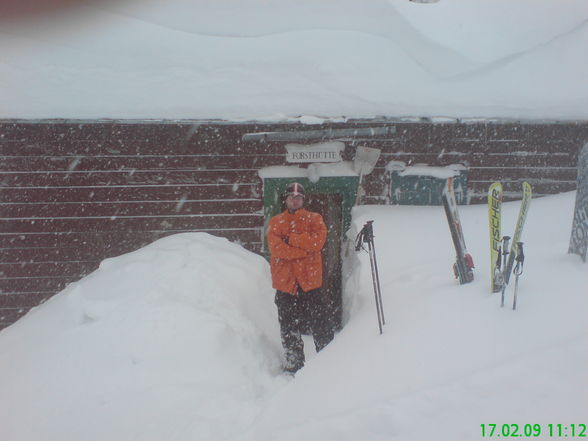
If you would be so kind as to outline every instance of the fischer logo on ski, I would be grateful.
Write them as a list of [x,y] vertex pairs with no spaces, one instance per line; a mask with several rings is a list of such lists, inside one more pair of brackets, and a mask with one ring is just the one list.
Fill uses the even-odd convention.
[[462,228],[457,209],[457,204],[453,187],[453,178],[448,178],[447,183],[442,194],[442,199],[456,253],[456,262],[453,267],[455,277],[458,279],[460,284],[464,284],[473,281],[474,277],[473,271],[474,265],[472,256],[467,251]]
[[502,284],[501,261],[501,208],[503,193],[502,183],[496,182],[490,186],[488,193],[489,230],[490,234],[490,259],[491,269],[490,273],[491,281],[491,292],[500,292]]

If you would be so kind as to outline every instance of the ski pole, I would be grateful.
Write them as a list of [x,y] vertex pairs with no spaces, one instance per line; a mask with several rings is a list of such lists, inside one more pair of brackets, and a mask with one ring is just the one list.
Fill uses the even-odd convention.
[[377,266],[373,236],[373,221],[368,221],[361,230],[356,239],[356,252],[363,248],[362,243],[368,243],[368,252],[370,259],[370,263],[375,299],[378,322],[380,334],[384,333],[382,327],[385,324],[381,294],[379,279],[379,275]]
[[379,279],[379,275],[377,267],[373,237],[373,221],[368,221],[363,228],[365,228],[364,241],[368,243],[368,253],[370,257],[370,261],[375,298],[378,320],[380,334],[383,333],[382,327],[385,323],[383,313],[381,294]]
[[385,320],[382,299],[381,290],[380,286],[379,273],[377,263],[375,247],[375,243],[373,239],[373,231],[372,233],[372,240],[368,246],[371,244],[371,248],[373,259],[373,264],[375,272],[375,278],[377,286],[377,293],[380,313],[383,325],[385,325]]
[[[508,247],[510,238],[510,236],[503,236],[502,254],[503,256],[503,271],[507,266],[507,257],[509,253]],[[502,308],[504,306],[504,302],[506,286],[506,281],[507,279],[503,273],[502,282],[501,305]]]
[[513,272],[515,275],[515,284],[513,304],[513,310],[516,310],[517,295],[518,287],[519,276],[523,273],[524,258],[523,247],[523,242],[517,242],[517,247],[516,266],[514,267]]

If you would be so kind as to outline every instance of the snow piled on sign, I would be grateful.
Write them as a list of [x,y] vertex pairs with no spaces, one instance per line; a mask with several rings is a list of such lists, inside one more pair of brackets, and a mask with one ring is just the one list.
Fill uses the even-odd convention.
[[258,173],[261,179],[276,178],[308,178],[311,182],[315,183],[319,181],[321,177],[359,176],[353,168],[353,163],[349,161],[342,161],[334,163],[311,163],[307,168],[296,166],[270,166],[259,169]]
[[402,0],[271,0],[193,0],[103,2],[98,0],[33,21],[0,20],[0,104],[0,118],[110,118],[165,119],[293,120],[311,124],[330,119],[379,116],[405,117],[586,119],[588,115],[588,50],[588,3],[584,0],[517,0],[444,0],[430,5]]

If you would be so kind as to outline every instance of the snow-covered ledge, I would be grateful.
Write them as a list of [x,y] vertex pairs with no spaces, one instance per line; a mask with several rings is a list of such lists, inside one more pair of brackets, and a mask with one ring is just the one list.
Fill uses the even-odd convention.
[[442,179],[446,179],[450,177],[455,177],[460,175],[460,172],[467,169],[463,164],[454,164],[442,167],[429,166],[425,164],[416,164],[412,166],[406,166],[404,162],[396,161],[390,161],[386,167],[386,171],[391,172],[398,172],[398,176],[427,176]]
[[342,161],[342,162],[322,164],[324,163],[312,163],[306,169],[298,166],[273,166],[261,168],[258,172],[259,176],[263,179],[274,178],[308,178],[311,182],[316,183],[323,177],[358,176],[357,172],[354,171],[352,162],[348,161]]

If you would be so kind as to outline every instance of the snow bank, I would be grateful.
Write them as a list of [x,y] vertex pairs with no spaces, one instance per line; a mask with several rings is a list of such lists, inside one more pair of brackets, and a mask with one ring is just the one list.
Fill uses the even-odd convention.
[[201,233],[189,233],[167,237],[135,252],[103,261],[99,269],[79,282],[73,284],[0,334],[0,388],[8,399],[0,400],[0,439],[7,441],[89,441],[123,439],[160,440],[218,440],[230,437],[249,425],[259,410],[258,399],[271,389],[280,366],[279,334],[268,265],[264,259],[226,240]]
[[[354,208],[351,238],[369,220],[374,220],[374,232],[386,322],[383,336],[378,331],[368,253],[349,250],[346,259],[345,327],[320,354],[314,354],[307,338],[307,365],[292,379],[278,374],[281,349],[266,260],[224,240],[197,233],[167,237],[137,252],[105,261],[100,269],[39,307],[0,334],[0,440],[5,441],[104,441],[137,439],[143,441],[201,441],[226,439],[236,441],[389,441],[445,441],[481,439],[480,424],[542,424],[544,441],[548,424],[585,424],[588,419],[588,321],[588,266],[577,256],[567,254],[575,193],[533,199],[522,238],[525,245],[525,268],[520,280],[517,311],[511,310],[513,286],[508,287],[505,308],[500,307],[500,295],[489,293],[490,267],[487,210],[484,206],[459,206],[465,239],[476,265],[474,282],[460,286],[452,276],[455,254],[442,206],[362,206]],[[503,232],[512,235],[520,203],[503,204]]]
[[[460,286],[453,278],[452,270],[455,254],[442,207],[396,206],[363,206],[353,209],[353,228],[355,233],[369,220],[374,220],[374,232],[386,322],[383,335],[379,335],[368,254],[362,251],[355,256],[359,261],[351,273],[347,302],[350,308],[346,325],[329,346],[309,363],[268,405],[263,415],[245,437],[247,441],[280,441],[309,440],[366,441],[481,440],[480,424],[539,424],[543,425],[543,439],[547,439],[547,425],[556,421],[586,421],[588,417],[588,378],[585,373],[588,357],[588,325],[585,319],[588,309],[588,268],[578,257],[566,254],[575,193],[533,200],[522,239],[526,248],[525,270],[520,280],[517,310],[511,310],[513,286],[508,287],[506,307],[500,308],[500,295],[489,293],[489,263],[487,210],[484,206],[459,206],[467,246],[476,261],[475,279],[471,284]],[[503,205],[503,231],[508,235],[514,229],[519,202]]]

